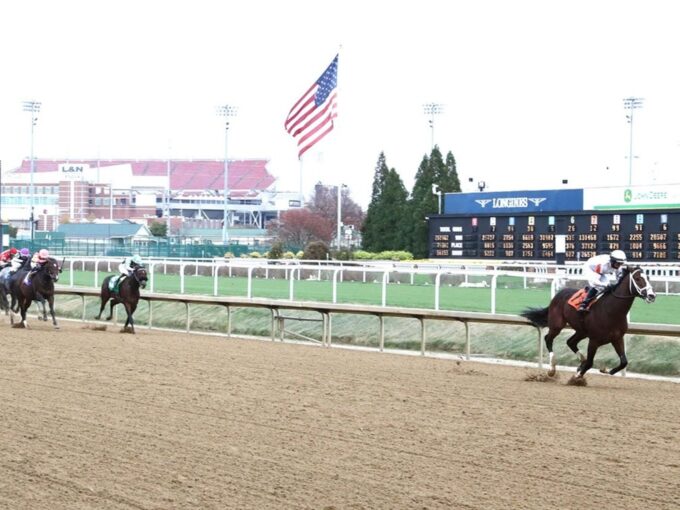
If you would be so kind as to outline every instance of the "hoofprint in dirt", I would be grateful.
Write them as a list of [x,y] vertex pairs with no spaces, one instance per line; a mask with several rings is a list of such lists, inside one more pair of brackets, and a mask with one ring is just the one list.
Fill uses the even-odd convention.
[[677,384],[615,377],[590,376],[588,387],[568,386],[566,375],[550,385],[523,368],[287,344],[140,330],[137,335],[88,329],[77,323],[64,323],[61,332],[35,320],[32,330],[12,329],[3,322],[0,344],[0,417],[3,433],[0,437],[0,507],[67,509],[193,508],[198,509],[251,508],[574,508],[661,509],[680,508],[680,402]]

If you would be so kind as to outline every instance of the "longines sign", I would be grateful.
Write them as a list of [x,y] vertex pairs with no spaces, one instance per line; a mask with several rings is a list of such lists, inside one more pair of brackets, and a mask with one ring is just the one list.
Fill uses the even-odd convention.
[[492,215],[498,213],[518,213],[564,211],[578,211],[582,209],[583,203],[583,193],[581,189],[567,189],[563,190],[538,190],[460,193],[446,193],[445,198],[444,214],[469,214]]
[[510,197],[508,198],[481,199],[475,200],[483,209],[490,204],[490,207],[494,209],[513,208],[528,208],[530,203],[537,207],[548,198],[542,197],[533,198],[525,197]]
[[60,180],[73,181],[80,181],[84,179],[85,174],[89,169],[89,164],[72,164],[66,163],[64,164],[59,164],[59,176]]

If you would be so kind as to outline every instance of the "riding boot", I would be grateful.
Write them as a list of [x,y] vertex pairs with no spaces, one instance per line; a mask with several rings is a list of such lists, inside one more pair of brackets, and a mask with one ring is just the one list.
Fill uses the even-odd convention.
[[31,270],[26,277],[25,282],[26,285],[29,286],[31,285],[31,279],[33,275],[38,271],[34,270]]
[[578,309],[579,312],[588,312],[587,308],[590,303],[596,296],[598,292],[598,289],[594,287],[589,288],[589,289],[587,294],[583,301],[580,305]]

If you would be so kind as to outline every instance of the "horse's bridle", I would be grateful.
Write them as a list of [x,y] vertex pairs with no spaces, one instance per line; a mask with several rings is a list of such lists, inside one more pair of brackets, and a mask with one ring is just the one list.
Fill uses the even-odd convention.
[[141,287],[145,287],[146,283],[145,280],[143,283],[140,279],[138,275],[138,270],[142,269],[144,268],[138,267],[133,272],[133,274],[134,278]]
[[49,259],[48,262],[41,266],[38,272],[42,272],[46,273],[49,278],[54,282],[58,281],[60,270],[58,263],[54,262],[54,263],[57,268],[57,271],[54,275],[51,270],[51,269],[52,268],[47,266],[53,263]]
[[[611,295],[617,298],[622,299],[639,297],[643,298],[646,302],[650,302],[654,300],[655,296],[652,286],[645,274],[643,273],[641,268],[637,268],[627,273],[629,283],[628,287],[629,295],[622,296],[616,295],[616,291],[619,289],[619,285],[612,291]],[[646,284],[643,288],[639,286],[633,277],[634,273],[640,273]],[[635,292],[632,290],[635,289]]]

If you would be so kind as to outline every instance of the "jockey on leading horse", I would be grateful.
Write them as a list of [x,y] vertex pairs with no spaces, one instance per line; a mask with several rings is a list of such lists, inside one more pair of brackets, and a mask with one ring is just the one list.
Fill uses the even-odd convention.
[[30,270],[25,280],[26,285],[31,285],[31,279],[37,272],[43,268],[48,261],[50,256],[47,249],[41,249],[34,254],[31,260]]
[[[578,312],[588,312],[587,308],[590,303],[597,295],[602,293],[615,284],[621,275],[621,266],[626,263],[626,256],[624,252],[620,250],[613,250],[609,255],[605,254],[597,255],[590,258],[583,266],[583,276],[588,282],[588,292],[585,298],[578,308]],[[615,281],[611,281],[609,275],[615,275]]]

